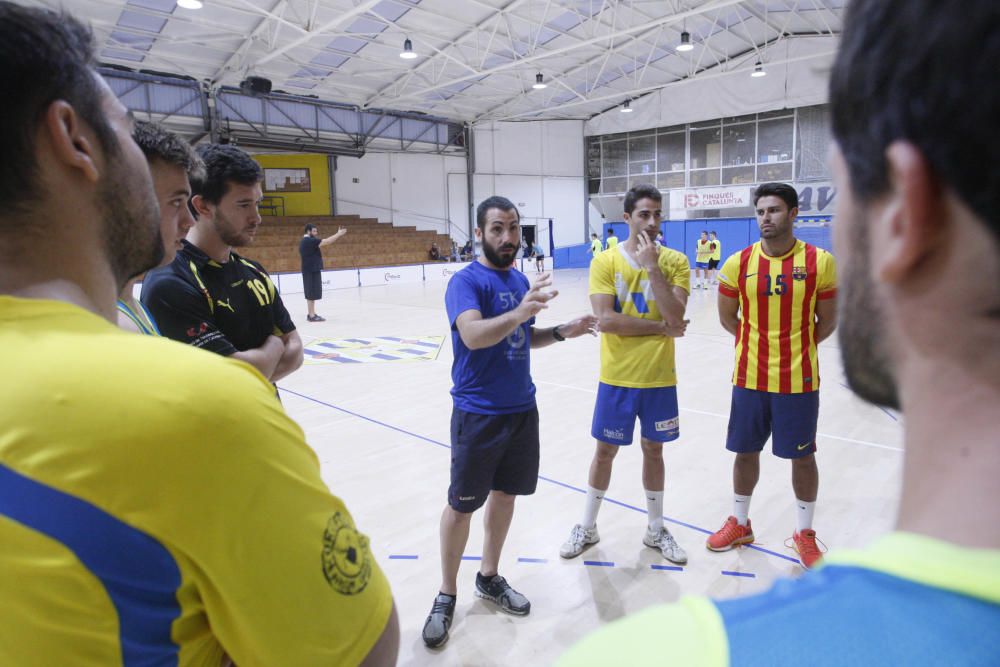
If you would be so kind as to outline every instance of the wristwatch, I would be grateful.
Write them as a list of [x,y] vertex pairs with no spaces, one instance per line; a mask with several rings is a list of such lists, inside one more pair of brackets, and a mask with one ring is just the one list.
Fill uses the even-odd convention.
[[552,329],[552,335],[555,341],[561,342],[566,340],[564,336],[560,334],[559,330],[560,326],[557,326]]

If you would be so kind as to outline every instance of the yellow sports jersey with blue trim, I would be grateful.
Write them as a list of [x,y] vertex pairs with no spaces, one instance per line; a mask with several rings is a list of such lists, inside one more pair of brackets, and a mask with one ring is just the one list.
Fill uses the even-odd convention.
[[0,665],[219,665],[224,651],[239,665],[347,665],[360,663],[382,633],[393,605],[388,583],[343,503],[329,492],[321,478],[318,458],[305,442],[300,428],[285,414],[270,385],[249,365],[164,339],[125,332],[89,312],[61,302],[0,297],[0,345],[4,375],[0,399]]
[[[660,335],[638,336],[623,336],[601,333],[601,363],[600,382],[610,385],[637,388],[676,386],[674,338]],[[589,294],[607,294],[615,297],[615,311],[631,317],[657,321],[662,320],[646,271],[626,251],[623,243],[616,248],[605,252],[591,262],[589,277]],[[690,268],[686,255],[659,245],[658,265],[668,284],[690,291]]]
[[663,645],[669,646],[670,664],[700,667],[807,664],[812,665],[1000,665],[1000,550],[969,549],[911,533],[892,533],[864,551],[829,553],[821,567],[796,579],[779,579],[770,590],[753,596],[717,602],[705,598],[685,597],[678,604],[653,607],[604,627],[577,644],[561,658],[556,667],[605,667],[613,664],[664,665]]

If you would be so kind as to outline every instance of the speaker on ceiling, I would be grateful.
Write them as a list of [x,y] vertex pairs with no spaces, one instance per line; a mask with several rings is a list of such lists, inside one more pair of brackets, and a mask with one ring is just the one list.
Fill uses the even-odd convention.
[[272,89],[272,84],[271,80],[261,77],[253,76],[249,76],[240,83],[241,92],[251,95],[262,95],[269,94]]

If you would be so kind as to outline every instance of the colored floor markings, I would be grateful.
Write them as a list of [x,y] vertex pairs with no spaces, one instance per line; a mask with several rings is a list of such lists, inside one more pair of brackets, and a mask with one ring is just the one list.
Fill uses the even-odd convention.
[[756,576],[755,574],[751,573],[732,571],[726,571],[724,570],[720,572],[723,575],[736,577],[755,578]]
[[425,336],[417,338],[400,338],[384,336],[371,339],[348,338],[344,339],[319,339],[311,341],[304,346],[305,359],[304,363],[308,365],[329,365],[339,363],[374,363],[408,361],[432,361],[436,359],[445,340],[445,336]]
[[481,561],[483,557],[479,556],[462,556],[462,560],[465,561]]
[[604,567],[615,567],[614,562],[608,561],[591,561],[585,560],[583,564],[587,566]]
[[654,570],[677,571],[684,571],[684,567],[669,565],[651,564],[650,568]]
[[418,555],[396,554],[388,555],[388,559],[393,560],[416,560],[419,558]]
[[542,558],[535,558],[519,557],[517,562],[524,563],[538,563],[543,564],[548,563],[548,559]]
[[[452,449],[449,445],[429,437],[421,435],[405,429],[332,404],[302,393],[279,387],[280,391],[352,416],[446,449]],[[750,544],[743,547],[794,563],[799,564],[798,559],[756,545]],[[664,520],[707,535],[712,535],[715,531],[701,527],[669,517],[664,516]],[[586,490],[539,474],[539,480],[568,489],[581,494],[586,494]],[[645,517],[649,510],[626,503],[605,496],[604,502],[613,504],[640,513]]]

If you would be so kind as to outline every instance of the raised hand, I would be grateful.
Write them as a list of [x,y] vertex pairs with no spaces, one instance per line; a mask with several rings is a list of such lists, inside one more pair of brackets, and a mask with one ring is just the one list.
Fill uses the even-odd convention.
[[558,295],[558,291],[546,289],[552,286],[552,276],[550,272],[546,272],[539,276],[526,294],[514,312],[517,314],[518,321],[523,322],[533,317],[542,310],[548,307],[547,302],[554,298]]
[[559,324],[559,334],[568,339],[573,338],[589,333],[595,337],[599,330],[599,318],[592,314],[588,314],[583,316],[576,318],[564,324]]
[[636,239],[638,248],[636,258],[640,265],[649,272],[658,270],[658,264],[659,250],[655,243],[650,241],[644,232],[639,232]]

